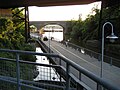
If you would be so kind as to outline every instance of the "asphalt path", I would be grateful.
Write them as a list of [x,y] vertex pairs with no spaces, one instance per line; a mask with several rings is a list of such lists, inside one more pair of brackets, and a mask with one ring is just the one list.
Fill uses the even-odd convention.
[[[45,41],[44,43],[49,46],[50,43],[50,48],[56,53],[62,55],[67,58],[71,60],[84,68],[88,70],[94,74],[98,75],[100,78],[101,66],[101,62],[94,58],[95,57],[91,57],[87,55],[86,55],[84,51],[79,52],[79,51],[74,49],[70,47],[66,47],[66,46],[60,43],[55,41],[52,41],[48,42],[50,41]],[[119,87],[120,87],[120,68],[114,66],[110,66],[110,65],[104,62],[103,65],[103,74],[102,78],[103,78],[109,82]],[[86,82],[86,79],[84,75],[82,78],[82,81],[86,83],[87,84],[93,84],[93,81],[92,83],[89,81]],[[95,86],[90,87],[92,88]]]

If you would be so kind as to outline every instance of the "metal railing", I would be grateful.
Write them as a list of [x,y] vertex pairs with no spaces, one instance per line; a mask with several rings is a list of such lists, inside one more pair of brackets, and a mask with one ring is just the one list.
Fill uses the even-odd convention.
[[[93,57],[99,60],[98,61],[102,60],[101,59],[101,53],[98,53],[89,49],[79,46],[69,42],[68,45],[69,47],[73,48],[81,53],[82,53],[82,50],[86,56],[87,55],[91,57]],[[118,67],[120,67],[120,60],[106,55],[104,55],[104,61],[110,64],[110,66],[114,65]],[[61,42],[64,44],[65,44],[65,42]]]
[[[114,86],[108,82],[107,82],[102,78],[100,78],[87,70],[83,68],[77,64],[66,58],[59,55],[53,54],[43,53],[39,53],[27,51],[12,50],[0,49],[0,52],[7,53],[12,53],[14,57],[15,58],[12,58],[0,57],[0,78],[0,89],[3,90],[29,90],[51,90],[91,90],[93,89],[89,86],[83,83],[80,78],[81,75],[85,75],[88,78],[92,80],[95,84],[96,90],[100,90],[99,85],[104,88],[110,90],[120,90],[118,87]],[[44,64],[33,62],[20,60],[21,56],[22,55],[33,55],[44,56],[52,58],[57,64],[57,65],[48,64]],[[34,75],[38,70],[34,69],[39,66],[39,68],[43,68],[39,70],[39,76],[45,78],[43,79],[39,78],[39,80],[34,80]],[[50,71],[51,69],[48,68],[54,68],[52,69],[56,72],[58,79],[56,82],[55,79],[46,79],[45,77],[49,78],[52,75],[54,75],[54,73]],[[76,76],[71,73],[72,71],[73,73],[73,68],[76,74]]]

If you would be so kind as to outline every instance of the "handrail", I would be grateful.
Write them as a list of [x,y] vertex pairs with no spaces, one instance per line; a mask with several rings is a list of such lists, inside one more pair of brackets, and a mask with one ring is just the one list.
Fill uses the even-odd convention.
[[[103,83],[106,83],[106,81],[103,78],[101,78],[95,75],[96,75],[85,69],[85,71],[83,67],[79,66],[79,65],[72,61],[67,59],[69,59],[59,55],[59,58],[63,59],[63,60],[68,60],[68,61],[65,61],[65,62],[70,62],[70,63],[72,67],[79,69],[77,67],[81,67],[81,68],[79,68],[80,72],[84,74],[90,78],[92,78],[94,81],[99,82],[102,85]],[[108,87],[106,87],[112,90],[112,87],[109,87],[112,86],[112,84],[108,82],[110,84],[110,86],[108,85]],[[100,54],[100,53],[97,53],[97,52],[91,51],[91,50],[84,48],[85,49],[95,53]],[[81,48],[83,48],[83,47],[81,47],[76,45],[74,45]],[[114,86],[117,87],[116,90],[117,90],[117,88],[120,88],[116,86]],[[43,43],[43,45],[46,45]],[[86,75],[86,72],[88,75]],[[92,77],[95,77],[95,78],[92,78]],[[103,79],[102,82],[101,79]],[[70,44],[72,44],[71,42]],[[83,72],[81,72],[82,70]],[[100,81],[97,81],[100,80]],[[76,67],[76,66],[78,66]],[[90,72],[88,73],[88,72]],[[64,59],[63,59],[64,58]],[[86,71],[87,71],[87,72]],[[91,76],[91,77],[90,77]],[[104,85],[103,85],[104,86]],[[114,88],[113,89],[114,89]]]
[[[55,54],[51,53],[52,54],[46,53],[40,53],[28,51],[14,50],[4,49],[0,49],[0,52],[7,52],[21,54],[27,54],[38,55],[50,57],[56,57],[61,59],[67,63],[67,65],[74,67],[74,68],[82,73],[91,79],[103,86],[108,89],[113,90],[120,90],[120,88],[116,86],[115,86],[108,82],[104,80],[104,79],[97,76],[84,68],[80,66],[74,62],[64,57],[63,57],[60,55]],[[70,73],[67,74],[70,75]],[[24,60],[23,63],[25,62]],[[69,66],[68,69],[69,71]]]
[[[16,79],[8,77],[4,77],[0,76],[0,80],[3,81],[8,82],[13,84],[17,84],[16,81]],[[45,89],[36,87],[32,87],[32,86],[20,83],[21,86],[23,86],[37,90],[47,90]],[[26,81],[25,80],[25,82],[26,82]],[[32,83],[33,83],[33,82],[32,81]]]
[[52,53],[41,53],[29,51],[17,50],[4,49],[0,49],[1,52],[6,52],[15,53],[24,54],[37,55],[45,56],[58,57],[59,55]]
[[[74,47],[78,49],[82,49],[86,52],[84,53],[92,57],[93,57],[97,58],[93,55],[97,55],[98,60],[100,61],[100,58],[99,58],[101,55],[102,54],[91,50],[84,47],[79,46],[69,42],[68,44],[70,47]],[[114,59],[114,63],[116,60],[116,62],[120,62],[120,60],[116,58],[105,55],[103,56],[109,59],[110,59],[109,64],[112,65],[114,64],[112,63]],[[64,42],[63,41],[63,43],[64,43]],[[89,53],[88,54],[88,52],[89,52]],[[119,66],[118,65],[118,67],[119,67]]]
[[91,72],[84,68],[72,61],[65,58],[61,56],[59,56],[60,58],[64,60],[64,61],[68,63],[73,67],[80,71],[82,73],[90,78],[95,81],[102,85],[106,88],[112,90],[120,90],[120,88],[116,86],[115,86],[112,84],[106,81],[102,78],[99,77]]
[[[82,48],[93,53],[95,53],[101,55],[101,53],[96,52],[86,48],[78,46],[74,44],[69,42],[69,44],[73,45],[79,48]],[[110,56],[104,55],[106,57],[111,58]],[[117,59],[112,57],[114,59],[119,60]]]

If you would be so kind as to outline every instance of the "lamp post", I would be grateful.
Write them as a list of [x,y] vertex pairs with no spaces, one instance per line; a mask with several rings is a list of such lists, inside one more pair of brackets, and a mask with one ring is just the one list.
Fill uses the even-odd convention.
[[113,28],[113,27],[112,23],[108,22],[107,22],[103,25],[102,30],[102,54],[101,67],[101,75],[100,76],[102,79],[103,75],[103,67],[104,55],[104,29],[107,24],[111,25],[112,30],[111,35],[110,35],[105,38],[109,38],[111,42],[115,42],[113,41],[118,38],[118,37],[114,35]]

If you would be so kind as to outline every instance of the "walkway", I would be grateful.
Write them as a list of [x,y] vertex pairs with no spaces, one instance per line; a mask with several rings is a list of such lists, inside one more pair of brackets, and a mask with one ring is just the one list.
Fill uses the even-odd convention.
[[[91,56],[85,55],[84,51],[81,51],[81,54],[79,51],[69,47],[66,48],[65,45],[62,44],[54,41],[50,41],[50,45],[51,45],[50,47],[54,52],[62,55],[65,56],[65,57],[70,59],[81,66],[93,73],[99,76],[100,76],[101,66],[100,68],[101,62],[96,59],[92,57],[93,58],[89,57]],[[110,66],[109,64],[105,63],[103,63],[103,78],[108,81],[112,83],[113,84],[117,85],[119,88],[120,84],[120,68],[118,68],[114,66]],[[87,84],[94,84],[90,82],[92,81],[89,81],[82,75],[82,81],[86,83]],[[45,41],[44,43],[49,46],[49,41]],[[91,85],[92,87],[93,89],[93,85]],[[87,80],[87,82],[85,81]]]

